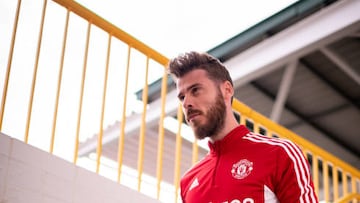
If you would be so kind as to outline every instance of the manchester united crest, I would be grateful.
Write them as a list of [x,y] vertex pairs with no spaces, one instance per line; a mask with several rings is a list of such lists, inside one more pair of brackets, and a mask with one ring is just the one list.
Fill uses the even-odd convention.
[[243,159],[233,165],[231,172],[233,177],[237,179],[242,179],[246,177],[250,174],[253,169],[253,163],[246,159]]

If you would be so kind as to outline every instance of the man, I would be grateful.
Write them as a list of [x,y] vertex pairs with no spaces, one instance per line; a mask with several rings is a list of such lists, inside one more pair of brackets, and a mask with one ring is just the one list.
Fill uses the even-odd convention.
[[181,197],[184,203],[241,203],[280,202],[285,203],[308,202],[318,202],[310,175],[308,163],[299,148],[291,141],[275,138],[271,138],[250,132],[246,127],[237,123],[232,110],[232,100],[234,92],[232,79],[223,64],[215,58],[205,53],[189,52],[179,56],[169,61],[169,72],[176,83],[178,98],[181,102],[186,121],[192,128],[197,139],[208,138],[210,151],[206,156],[189,170],[181,179]]

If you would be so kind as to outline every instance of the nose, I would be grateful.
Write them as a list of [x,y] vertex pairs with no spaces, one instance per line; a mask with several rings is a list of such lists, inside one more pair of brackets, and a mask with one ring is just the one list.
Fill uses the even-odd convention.
[[189,108],[193,107],[192,101],[191,97],[187,96],[185,98],[184,96],[182,103],[183,109],[185,109],[185,110]]

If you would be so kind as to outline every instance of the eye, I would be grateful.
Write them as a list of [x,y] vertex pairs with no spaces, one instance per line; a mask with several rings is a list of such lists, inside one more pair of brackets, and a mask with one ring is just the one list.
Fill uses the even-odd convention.
[[192,95],[197,95],[199,91],[199,87],[193,87],[191,90]]
[[180,102],[184,102],[183,101],[185,97],[182,95],[179,95],[178,98]]

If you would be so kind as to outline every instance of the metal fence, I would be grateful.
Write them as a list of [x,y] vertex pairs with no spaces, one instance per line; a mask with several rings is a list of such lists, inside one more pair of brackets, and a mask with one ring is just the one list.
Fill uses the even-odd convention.
[[[77,164],[78,160],[79,142],[95,133],[97,137],[96,158],[96,173],[100,172],[104,130],[115,120],[121,120],[118,135],[117,170],[117,180],[120,184],[123,162],[126,121],[131,112],[137,110],[141,113],[140,134],[138,142],[137,187],[140,192],[144,157],[145,134],[149,84],[161,78],[161,103],[157,145],[156,190],[156,197],[160,199],[164,145],[164,123],[168,82],[166,68],[168,59],[153,49],[74,1],[70,0],[45,0],[35,8],[29,9],[24,4],[36,4],[19,0],[9,10],[7,23],[1,28],[3,35],[0,47],[2,51],[0,55],[0,81],[2,93],[0,115],[0,131],[23,140],[25,142],[47,150]],[[301,147],[310,163],[316,191],[320,198],[326,202],[358,202],[360,198],[360,171],[292,132],[256,112],[234,98],[233,108],[240,115],[240,122],[255,132],[270,136],[284,137],[293,141]],[[177,129],[174,161],[174,200],[178,202],[182,140],[180,128]],[[142,103],[134,106],[134,101],[131,97],[131,92],[142,90]],[[198,160],[198,144],[194,141],[192,150],[193,162]],[[182,121],[182,113],[180,107],[177,114],[180,127]]]

